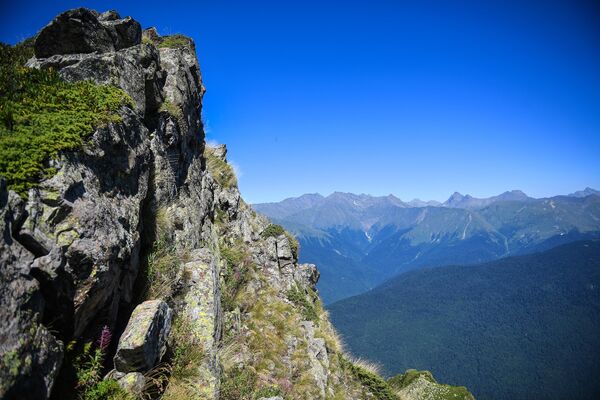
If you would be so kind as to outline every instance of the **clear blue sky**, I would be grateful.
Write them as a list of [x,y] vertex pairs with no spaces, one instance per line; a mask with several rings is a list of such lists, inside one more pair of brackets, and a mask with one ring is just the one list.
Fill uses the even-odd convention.
[[273,201],[308,192],[330,193],[334,190],[375,194],[395,194],[404,199],[419,198],[444,200],[454,190],[482,197],[517,188],[537,197],[565,193],[588,186],[600,188],[600,2],[596,1],[384,1],[189,1],[20,1],[1,2],[0,40],[12,43],[33,34],[59,12],[79,5],[104,10],[112,8],[138,19],[144,27],[156,26],[161,34],[184,33],[194,38],[207,90],[204,110],[209,139],[228,144],[231,160],[239,166],[241,191],[249,202]]

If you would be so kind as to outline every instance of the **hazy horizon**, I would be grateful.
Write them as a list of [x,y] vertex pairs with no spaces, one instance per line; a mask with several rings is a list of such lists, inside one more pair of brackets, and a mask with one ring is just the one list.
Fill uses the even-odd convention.
[[427,202],[430,201],[436,201],[442,203],[446,201],[449,197],[455,193],[459,193],[464,196],[469,195],[475,198],[487,198],[499,195],[506,192],[516,191],[520,191],[524,193],[529,197],[538,199],[564,195],[569,195],[587,189],[597,190],[596,188],[589,186],[584,186],[586,187],[576,189],[566,193],[555,193],[542,196],[535,196],[522,189],[509,189],[488,195],[482,195],[465,192],[455,191],[448,194],[445,198],[437,199],[425,198],[417,196],[413,197],[403,196],[396,193],[391,193],[375,194],[363,192],[349,192],[337,190],[334,190],[325,194],[317,192],[309,192],[269,201],[259,202],[253,202],[250,204],[269,203],[277,203],[285,200],[297,198],[306,195],[319,195],[325,198],[337,193],[350,194],[359,196],[364,195],[374,197],[380,197],[393,196],[405,202],[409,202],[415,200],[419,200]]

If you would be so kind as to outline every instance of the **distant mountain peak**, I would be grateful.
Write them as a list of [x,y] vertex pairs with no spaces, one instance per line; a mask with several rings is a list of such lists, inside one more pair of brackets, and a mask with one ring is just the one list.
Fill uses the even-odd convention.
[[568,195],[570,197],[577,197],[581,198],[586,197],[592,195],[600,195],[600,191],[594,189],[590,187],[587,187],[583,190],[577,191]]
[[474,209],[479,209],[499,201],[528,201],[533,199],[520,190],[510,190],[499,195],[486,198],[477,198],[470,195],[463,195],[458,192],[454,192],[443,205],[444,207]]

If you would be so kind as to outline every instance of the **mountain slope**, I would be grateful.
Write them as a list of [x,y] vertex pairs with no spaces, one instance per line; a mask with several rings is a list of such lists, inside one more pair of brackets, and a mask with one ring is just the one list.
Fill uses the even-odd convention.
[[299,239],[303,252],[302,261],[318,263],[323,270],[345,275],[347,279],[337,280],[334,274],[325,273],[319,285],[325,302],[329,303],[361,292],[395,275],[415,268],[457,264],[474,264],[512,255],[526,254],[573,241],[600,237],[600,196],[592,195],[584,197],[558,196],[547,199],[532,199],[517,190],[487,199],[477,199],[456,194],[455,206],[439,207],[424,206],[414,207],[392,196],[382,197],[336,193],[319,199],[309,205],[304,201],[299,201],[304,207],[287,207],[295,201],[286,199],[286,204],[276,203],[253,206],[266,214],[277,218],[278,222],[293,232]]
[[403,274],[364,294],[337,302],[328,307],[332,321],[342,335],[351,351],[358,356],[368,356],[382,364],[388,374],[402,372],[409,366],[430,368],[435,375],[447,382],[467,384],[477,399],[541,398],[548,399],[595,399],[600,392],[600,385],[597,379],[600,369],[600,241],[583,241],[560,246],[546,252],[510,258],[470,267],[454,266],[414,271]]

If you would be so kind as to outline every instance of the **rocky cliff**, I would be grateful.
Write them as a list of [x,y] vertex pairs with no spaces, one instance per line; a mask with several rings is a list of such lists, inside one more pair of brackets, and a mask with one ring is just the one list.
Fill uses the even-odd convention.
[[[251,209],[241,198],[223,146],[211,148],[205,144],[201,112],[204,88],[193,41],[181,35],[161,36],[152,28],[145,30],[132,17],[122,18],[114,11],[99,13],[83,8],[64,12],[43,28],[33,40],[21,45],[23,52],[34,51],[25,66],[12,66],[33,85],[29,98],[37,98],[59,86],[58,97],[38,110],[9,114],[0,135],[0,151],[10,155],[0,167],[0,211],[2,235],[0,249],[0,397],[4,399],[86,398],[245,399],[275,398],[298,399],[399,399],[395,389],[364,365],[351,361],[344,353],[314,288],[320,274],[314,265],[297,263],[298,244],[292,236]],[[54,127],[57,120],[81,111],[74,89],[86,96],[97,87],[113,90],[109,99],[125,99],[109,103],[104,90],[95,95],[93,112],[105,114],[112,103],[110,117],[91,119],[90,128],[74,140],[69,126],[38,146],[34,139]],[[18,81],[3,92],[4,111],[12,98],[25,108]],[[31,146],[37,151],[50,145],[50,149],[25,170],[22,166]],[[47,122],[31,127],[36,114],[43,111]],[[60,104],[75,105],[55,115]]]

